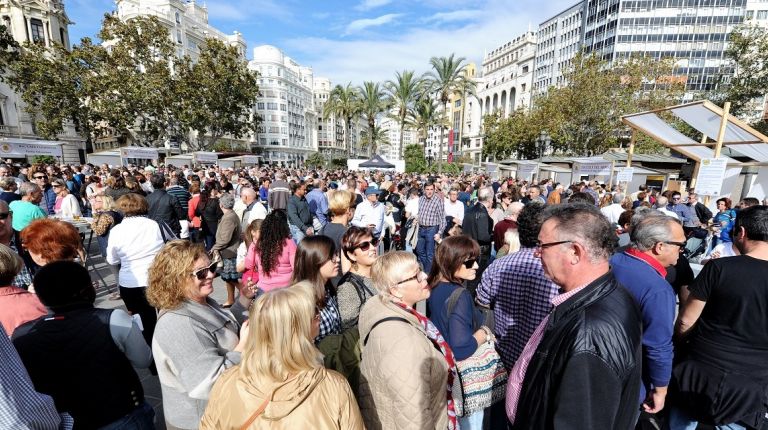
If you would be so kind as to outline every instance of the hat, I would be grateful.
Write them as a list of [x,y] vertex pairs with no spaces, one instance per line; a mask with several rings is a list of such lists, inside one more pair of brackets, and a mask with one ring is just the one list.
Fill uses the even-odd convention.
[[378,188],[371,186],[370,186],[366,188],[365,193],[366,196],[373,194],[379,195],[381,192]]

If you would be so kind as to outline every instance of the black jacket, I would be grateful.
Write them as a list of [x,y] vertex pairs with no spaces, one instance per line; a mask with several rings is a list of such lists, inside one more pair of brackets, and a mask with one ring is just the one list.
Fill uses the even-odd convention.
[[610,271],[554,309],[542,339],[527,368],[513,428],[542,430],[553,429],[606,429],[615,430],[634,429],[640,407],[639,400],[641,376],[641,315],[635,300],[615,279]]
[[181,226],[179,220],[187,220],[187,215],[178,200],[173,196],[167,193],[166,189],[156,189],[146,197],[149,208],[148,213],[148,217],[156,221],[164,221],[178,237],[181,231]]
[[701,223],[706,224],[713,217],[713,213],[701,202],[697,202],[694,207],[695,212],[697,217]]
[[473,207],[469,208],[465,213],[462,226],[463,233],[476,240],[481,246],[490,245],[493,237],[493,221],[484,205],[480,203],[476,203]]

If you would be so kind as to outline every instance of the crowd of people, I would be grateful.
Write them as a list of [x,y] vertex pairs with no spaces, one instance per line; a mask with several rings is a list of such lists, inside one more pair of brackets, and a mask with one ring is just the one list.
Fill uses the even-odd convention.
[[[484,174],[438,175],[258,167],[231,169],[189,166],[0,165],[0,320],[7,336],[0,338],[0,429],[153,429],[159,424],[135,369],[147,369],[160,380],[165,429],[623,429],[642,428],[695,429],[699,423],[725,429],[761,429],[768,425],[768,279],[768,222],[768,206],[754,198],[717,198],[715,213],[694,193],[646,187],[631,191],[593,181],[572,184],[514,179],[495,180]],[[123,302],[117,309],[96,308],[97,288],[84,264],[89,252],[75,223],[89,222],[101,255],[112,269],[117,283],[103,299]],[[217,276],[227,292],[221,303],[212,297]]]

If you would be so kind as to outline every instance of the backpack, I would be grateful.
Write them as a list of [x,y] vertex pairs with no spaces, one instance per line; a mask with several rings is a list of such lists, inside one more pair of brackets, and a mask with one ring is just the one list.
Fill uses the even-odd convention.
[[[361,351],[359,330],[357,325],[356,325],[345,330],[340,334],[329,335],[323,338],[318,345],[318,349],[324,354],[324,366],[329,369],[335,370],[346,377],[356,397],[360,384],[360,373]],[[364,296],[363,292],[366,287],[356,276],[352,276],[349,271],[339,280],[339,285],[350,281],[354,286],[360,300],[359,312],[364,304]]]

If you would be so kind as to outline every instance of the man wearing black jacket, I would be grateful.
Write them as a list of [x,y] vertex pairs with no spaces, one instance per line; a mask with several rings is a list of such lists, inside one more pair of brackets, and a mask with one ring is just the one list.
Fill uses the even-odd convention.
[[164,221],[176,235],[176,237],[180,237],[181,229],[180,220],[187,220],[187,213],[182,207],[177,198],[169,194],[165,189],[165,177],[161,174],[156,174],[151,176],[150,182],[154,191],[146,197],[149,206],[148,217],[158,222]]
[[628,430],[634,428],[639,414],[638,401],[641,377],[641,315],[635,300],[616,280],[610,271],[609,262],[617,241],[612,225],[594,206],[581,204],[555,205],[545,210],[535,253],[541,258],[545,274],[561,287],[561,293],[552,299],[553,309],[534,332],[510,373],[507,389],[506,410],[514,429],[529,429],[542,430],[563,428]]
[[478,201],[474,206],[468,209],[464,215],[462,226],[462,233],[477,241],[480,247],[480,253],[478,259],[478,266],[477,275],[474,280],[468,282],[467,287],[474,296],[481,279],[484,271],[488,266],[491,254],[491,248],[493,236],[493,221],[489,214],[492,209],[493,201],[493,189],[489,187],[485,187],[478,190]]
[[713,218],[713,213],[702,203],[698,201],[698,195],[694,192],[690,192],[688,198],[687,205],[693,208],[697,217],[701,224],[706,225],[709,220]]

